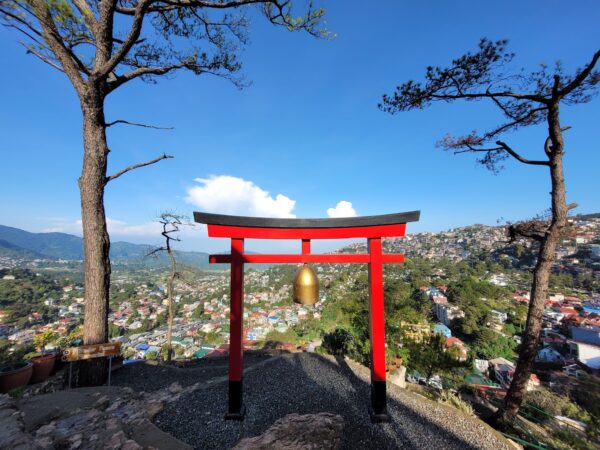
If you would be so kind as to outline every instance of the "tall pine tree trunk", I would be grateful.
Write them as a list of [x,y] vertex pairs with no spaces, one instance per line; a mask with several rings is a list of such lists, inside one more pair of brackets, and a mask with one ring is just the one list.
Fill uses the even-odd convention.
[[501,422],[508,423],[515,417],[525,397],[539,343],[545,301],[548,296],[549,277],[555,258],[557,245],[567,224],[568,208],[566,202],[566,195],[563,171],[563,150],[564,146],[560,124],[558,102],[550,105],[548,115],[549,137],[552,146],[548,154],[550,161],[552,215],[550,225],[545,236],[541,242],[536,266],[534,270],[530,301],[525,331],[513,379],[503,404],[496,414],[493,419]]
[[171,266],[171,272],[167,282],[168,311],[167,345],[168,350],[167,359],[168,362],[171,362],[172,356],[172,334],[174,315],[173,293],[174,281],[177,274],[176,262],[175,257],[172,250],[169,244],[168,249],[168,255],[170,260]]
[[[81,100],[83,119],[84,154],[83,166],[79,184],[80,189],[84,248],[85,280],[85,298],[84,345],[108,342],[108,314],[110,275],[111,271],[109,255],[110,242],[107,228],[104,204],[104,192],[106,181],[108,150],[105,131],[104,110],[104,97],[91,87]],[[80,370],[79,385],[103,385],[107,375],[105,371],[106,364],[103,359],[95,359],[82,364]]]

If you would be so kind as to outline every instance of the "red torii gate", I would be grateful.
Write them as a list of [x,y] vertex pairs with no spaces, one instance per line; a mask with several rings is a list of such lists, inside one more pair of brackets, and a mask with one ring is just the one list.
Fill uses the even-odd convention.
[[[195,222],[207,224],[208,236],[212,238],[231,238],[231,254],[210,255],[209,262],[214,264],[225,263],[231,264],[230,308],[229,388],[228,411],[225,418],[232,420],[243,420],[244,414],[242,398],[243,363],[243,291],[244,263],[265,264],[290,263],[359,263],[368,264],[369,276],[369,299],[371,358],[371,418],[373,422],[389,421],[387,410],[386,385],[385,334],[383,282],[383,263],[403,263],[404,254],[383,254],[382,249],[382,237],[404,237],[407,222],[419,221],[420,210],[386,215],[325,219],[278,219],[224,215],[194,212]],[[346,238],[367,238],[369,253],[365,254],[311,254],[311,239],[342,239]],[[301,239],[301,254],[244,254],[244,241],[246,239]]]

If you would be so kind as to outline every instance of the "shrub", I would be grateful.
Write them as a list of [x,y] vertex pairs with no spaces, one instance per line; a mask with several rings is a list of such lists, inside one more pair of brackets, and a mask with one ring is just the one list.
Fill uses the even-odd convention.
[[527,403],[534,408],[526,408],[527,412],[542,420],[550,418],[544,412],[551,416],[555,416],[560,415],[568,417],[572,419],[587,422],[590,420],[590,416],[567,397],[558,395],[545,388],[541,387],[527,394]]
[[34,346],[42,351],[46,345],[56,340],[60,337],[59,334],[53,331],[45,331],[45,332],[38,334],[34,336]]
[[463,400],[455,394],[447,390],[443,390],[437,397],[436,402],[451,406],[468,415],[473,416],[474,412],[473,408],[470,403]]
[[333,355],[344,355],[348,354],[352,341],[352,336],[349,331],[341,328],[336,328],[333,332],[327,333],[323,336],[322,347],[329,353]]
[[566,429],[559,429],[553,432],[553,437],[558,440],[562,443],[566,444],[566,448],[576,450],[596,450],[596,447],[595,447],[579,434],[570,430]]

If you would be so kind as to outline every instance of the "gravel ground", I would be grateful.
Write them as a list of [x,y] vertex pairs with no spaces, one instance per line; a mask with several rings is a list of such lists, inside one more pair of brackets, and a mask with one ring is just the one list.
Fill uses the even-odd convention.
[[[146,363],[141,362],[127,365],[113,374],[111,384],[118,386],[128,386],[138,391],[150,392],[167,387],[177,381],[183,388],[196,383],[202,383],[210,380],[214,382],[223,376],[226,380],[228,368],[228,357],[221,357],[202,359],[185,367],[172,366]],[[245,371],[257,364],[269,359],[269,355],[257,352],[249,352],[243,356]]]
[[388,424],[371,424],[368,413],[370,390],[368,369],[347,360],[305,353],[295,353],[267,359],[254,355],[245,358],[244,399],[246,407],[246,418],[244,422],[223,421],[227,403],[226,360],[207,361],[193,368],[179,369],[169,368],[159,373],[165,367],[140,365],[125,367],[115,379],[116,384],[128,385],[134,388],[149,390],[167,386],[174,381],[187,385],[217,376],[207,387],[195,391],[168,405],[154,420],[158,427],[198,449],[229,449],[242,438],[261,434],[278,419],[290,413],[308,413],[329,412],[342,415],[345,422],[342,449],[462,449],[514,450],[507,441],[481,421],[466,416],[454,409],[437,404],[417,395],[392,386],[388,388],[388,409],[393,421]]

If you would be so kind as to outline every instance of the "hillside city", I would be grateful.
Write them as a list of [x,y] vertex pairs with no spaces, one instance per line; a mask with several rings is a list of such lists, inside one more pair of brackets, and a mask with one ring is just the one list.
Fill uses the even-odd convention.
[[[509,242],[504,227],[474,225],[436,233],[416,233],[383,242],[386,253],[406,253],[406,264],[385,266],[386,300],[391,305],[386,328],[389,363],[402,358],[407,366],[406,381],[440,390],[465,384],[483,393],[505,391],[511,382],[527,311],[531,270],[535,262],[535,244],[524,240]],[[551,282],[551,293],[545,303],[544,324],[535,366],[529,385],[532,392],[542,392],[545,399],[565,398],[575,412],[564,417],[573,426],[584,430],[593,423],[582,404],[572,403],[568,393],[577,391],[581,379],[587,381],[600,371],[600,217],[592,215],[573,218],[558,250]],[[244,347],[250,349],[269,347],[295,351],[336,353],[335,342],[342,331],[350,338],[340,345],[356,361],[368,364],[368,351],[360,347],[361,338],[367,331],[357,318],[366,316],[365,266],[327,264],[315,266],[321,285],[319,301],[313,307],[293,304],[291,290],[296,266],[290,265],[247,270],[245,275],[244,310]],[[0,253],[0,344],[4,363],[41,351],[51,352],[82,343],[81,334],[84,303],[80,260],[37,258],[8,252]],[[109,319],[110,341],[121,342],[124,365],[143,360],[166,360],[167,309],[166,268],[114,264]],[[228,352],[229,326],[229,272],[223,269],[207,270],[184,266],[175,285],[175,313],[172,342],[176,362],[220,356]],[[453,360],[420,361],[423,347],[436,341]],[[364,252],[366,244],[356,243],[337,250],[343,253]]]

